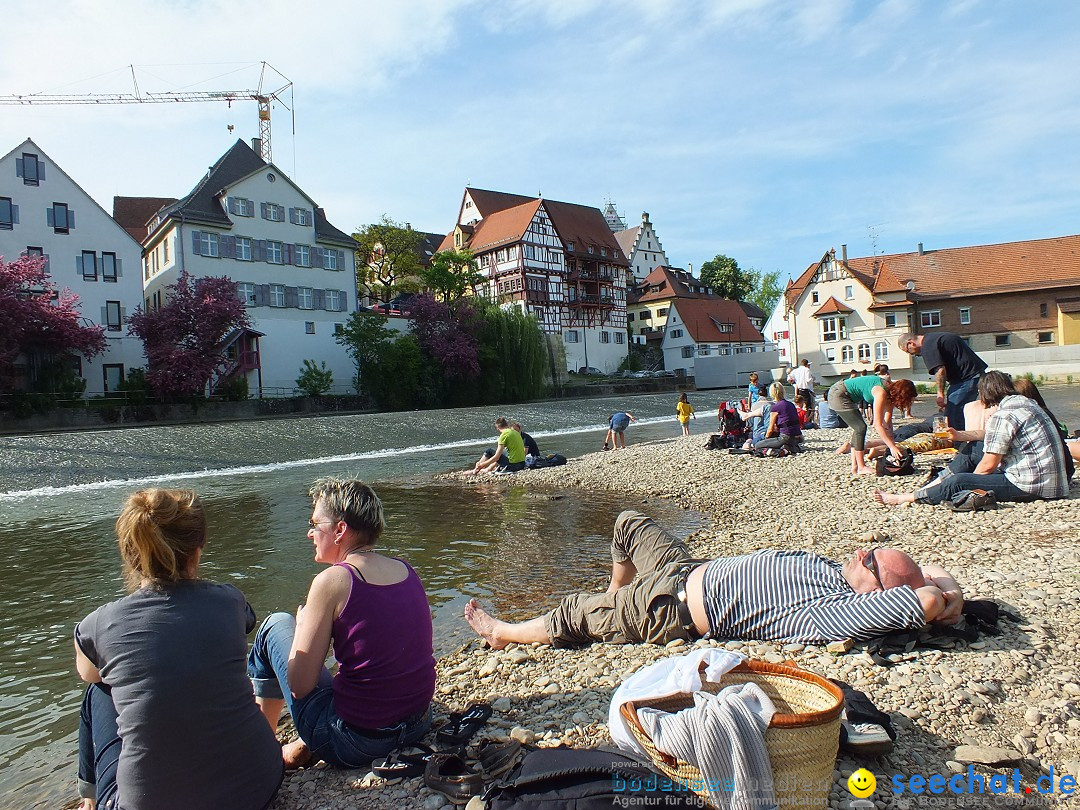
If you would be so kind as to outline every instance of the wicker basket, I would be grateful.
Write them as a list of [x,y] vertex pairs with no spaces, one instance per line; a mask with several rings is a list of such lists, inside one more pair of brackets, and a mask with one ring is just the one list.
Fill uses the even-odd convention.
[[[815,807],[826,807],[839,740],[840,715],[843,709],[843,694],[836,685],[825,679],[796,667],[748,660],[724,674],[718,683],[703,681],[702,689],[714,693],[729,686],[755,682],[769,697],[778,709],[763,736],[770,759],[777,802],[780,810],[804,810]],[[688,692],[659,699],[622,704],[621,712],[632,734],[645,749],[654,763],[670,778],[693,784],[702,780],[702,773],[694,766],[658,750],[642,727],[637,716],[637,709],[647,707],[673,712],[693,706],[693,697]],[[708,790],[694,791],[708,802]]]

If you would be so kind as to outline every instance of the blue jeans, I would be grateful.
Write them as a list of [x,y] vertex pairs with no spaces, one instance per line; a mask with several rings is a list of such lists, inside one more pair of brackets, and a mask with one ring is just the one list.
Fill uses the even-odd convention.
[[963,411],[966,404],[973,402],[978,398],[978,384],[982,374],[974,376],[954,385],[950,384],[947,395],[946,414],[950,426],[960,430],[965,430],[965,421]]
[[96,799],[98,810],[106,810],[115,806],[117,801],[116,772],[122,745],[117,726],[117,712],[111,696],[111,690],[103,684],[90,684],[85,693],[81,708],[78,734],[79,744],[78,771],[79,794],[83,797]]
[[950,499],[960,491],[974,489],[982,489],[994,492],[1000,502],[1020,502],[1037,500],[1035,496],[1015,486],[1003,473],[987,474],[962,473],[954,474],[947,470],[927,486],[915,491],[916,501],[921,503],[938,504]]
[[333,701],[332,677],[325,667],[321,671],[315,688],[302,698],[294,698],[287,682],[288,660],[295,632],[295,616],[280,611],[267,617],[258,631],[248,657],[248,674],[252,681],[255,696],[259,698],[284,699],[299,735],[316,757],[338,767],[351,768],[367,768],[374,759],[384,756],[403,743],[414,743],[427,732],[431,722],[430,707],[415,715],[404,719],[395,726],[376,729],[361,729],[351,726],[338,716]]

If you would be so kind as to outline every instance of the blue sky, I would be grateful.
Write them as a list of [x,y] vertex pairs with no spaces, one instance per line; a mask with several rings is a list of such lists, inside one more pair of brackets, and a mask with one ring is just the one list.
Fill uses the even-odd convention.
[[[286,109],[274,109],[274,159],[347,231],[386,214],[420,229],[444,232],[452,227],[465,184],[599,206],[611,198],[632,226],[648,210],[672,264],[686,267],[726,252],[746,267],[796,274],[830,248],[846,243],[852,256],[1020,240],[1080,233],[1080,3],[994,0],[752,0],[604,2],[597,0],[412,0],[292,3],[279,0],[178,0],[54,0],[47,15],[38,2],[7,0],[0,63],[0,94],[130,92],[133,63],[143,91],[243,89],[258,83],[258,61],[267,61],[295,83],[296,135]],[[254,102],[233,104],[22,107],[0,106],[0,154],[30,136],[107,209],[113,195],[180,196],[236,138],[257,135]]]

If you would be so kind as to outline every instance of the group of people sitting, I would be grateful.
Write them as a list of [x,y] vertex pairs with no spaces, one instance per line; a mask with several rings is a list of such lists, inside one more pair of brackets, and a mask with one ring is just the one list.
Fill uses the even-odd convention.
[[[83,810],[97,807],[136,810],[206,807],[258,810],[273,801],[286,769],[316,759],[344,768],[363,768],[400,745],[419,740],[429,729],[435,682],[431,611],[421,579],[406,561],[378,553],[376,546],[385,525],[382,505],[374,490],[362,482],[323,478],[310,489],[313,507],[307,533],[317,562],[328,566],[313,579],[305,603],[295,614],[273,613],[263,622],[249,651],[246,636],[256,625],[253,610],[237,588],[200,579],[200,563],[208,541],[206,517],[199,497],[192,491],[152,489],[130,495],[117,522],[116,532],[129,594],[90,613],[74,630],[77,673],[88,683],[81,710],[79,733],[79,782]],[[288,707],[300,739],[282,748],[274,736],[283,707]],[[339,668],[332,677],[324,663],[332,647]]]
[[524,431],[520,423],[516,422],[511,423],[505,417],[498,417],[495,421],[495,427],[500,433],[495,447],[486,449],[474,465],[472,473],[499,472],[513,473],[527,468],[527,457],[540,458],[540,452],[537,444],[533,437]]

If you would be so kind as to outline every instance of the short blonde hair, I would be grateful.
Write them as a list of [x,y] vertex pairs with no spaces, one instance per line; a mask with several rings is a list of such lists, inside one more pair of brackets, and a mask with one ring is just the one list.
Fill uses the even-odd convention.
[[779,382],[773,382],[769,387],[769,396],[775,401],[780,401],[785,399],[785,390],[783,385]]
[[381,501],[372,488],[361,480],[347,480],[328,477],[314,481],[309,491],[314,507],[321,501],[324,507],[333,519],[343,521],[353,530],[363,535],[368,544],[374,545],[385,527],[384,511]]

